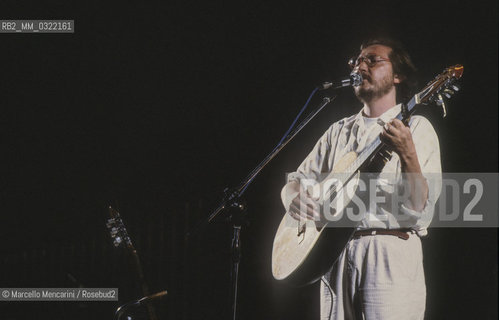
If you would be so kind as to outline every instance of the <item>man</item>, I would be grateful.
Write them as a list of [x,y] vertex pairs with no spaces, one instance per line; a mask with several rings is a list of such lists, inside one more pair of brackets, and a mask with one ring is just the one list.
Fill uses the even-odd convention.
[[[312,151],[296,171],[288,176],[288,182],[284,187],[281,194],[284,206],[289,214],[297,219],[316,219],[321,216],[320,206],[299,183],[302,178],[320,180],[320,174],[331,172],[340,158],[352,150],[359,154],[378,137],[392,149],[392,156],[381,171],[396,177],[397,185],[401,185],[410,192],[403,202],[395,205],[377,204],[368,207],[356,231],[329,272],[321,278],[321,319],[424,319],[426,291],[423,269],[420,236],[424,236],[433,215],[434,205],[439,196],[441,167],[438,139],[432,125],[422,116],[413,116],[407,126],[395,118],[402,108],[397,102],[407,102],[409,89],[415,69],[408,55],[398,42],[387,39],[365,41],[358,57],[350,62],[354,72],[362,73],[363,82],[353,90],[364,106],[359,113],[334,123],[319,140]],[[384,186],[377,186],[377,191],[388,197],[393,190]]]

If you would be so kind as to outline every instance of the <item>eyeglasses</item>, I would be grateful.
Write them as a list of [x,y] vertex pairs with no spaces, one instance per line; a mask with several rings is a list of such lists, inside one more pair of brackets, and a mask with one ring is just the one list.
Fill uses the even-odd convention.
[[359,63],[365,62],[369,68],[375,67],[376,63],[386,61],[391,61],[388,59],[382,58],[378,56],[374,55],[369,55],[365,57],[361,56],[357,58],[353,57],[348,61],[348,65],[349,65],[351,69],[353,69],[359,65],[361,64]]

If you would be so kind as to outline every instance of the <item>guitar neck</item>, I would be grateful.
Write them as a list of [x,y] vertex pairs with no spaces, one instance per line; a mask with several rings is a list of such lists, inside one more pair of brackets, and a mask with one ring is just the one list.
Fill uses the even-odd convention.
[[[107,226],[110,232],[111,236],[114,240],[114,244],[116,247],[121,246],[125,246],[131,256],[133,267],[136,273],[136,281],[140,288],[144,297],[149,296],[149,289],[146,282],[139,256],[126,229],[118,211],[109,206],[109,210],[110,218],[107,223]],[[147,303],[146,306],[150,320],[158,320],[154,309],[151,303]]]
[[[368,163],[370,162],[372,158],[377,154],[384,145],[379,136],[366,148],[365,148],[345,171],[349,175],[349,179],[354,173],[358,171]],[[406,104],[407,112],[399,112],[395,118],[396,118],[402,121],[406,120],[414,112],[415,106],[419,104],[419,94],[417,94]]]
[[[136,249],[135,249],[131,241],[127,244],[127,248],[132,256],[133,262],[135,269],[137,277],[137,281],[140,286],[142,293],[144,297],[150,294],[148,285],[145,279],[140,259]],[[146,306],[150,320],[157,320],[157,316],[155,310],[151,304],[147,302]]]

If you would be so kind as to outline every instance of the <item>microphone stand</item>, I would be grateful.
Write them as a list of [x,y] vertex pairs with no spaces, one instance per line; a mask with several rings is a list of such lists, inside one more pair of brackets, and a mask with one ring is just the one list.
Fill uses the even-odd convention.
[[325,107],[325,106],[334,100],[337,96],[330,97],[324,97],[320,105],[311,113],[275,147],[273,151],[264,158],[238,186],[232,189],[226,188],[224,191],[225,195],[221,203],[210,215],[195,226],[191,231],[186,234],[186,238],[191,236],[207,225],[220,214],[224,210],[229,212],[229,219],[232,223],[233,235],[231,243],[232,266],[231,275],[231,281],[232,319],[236,320],[237,302],[238,287],[239,265],[241,258],[241,249],[240,236],[242,228],[243,215],[246,210],[246,202],[242,199],[242,195],[253,180],[274,157]]

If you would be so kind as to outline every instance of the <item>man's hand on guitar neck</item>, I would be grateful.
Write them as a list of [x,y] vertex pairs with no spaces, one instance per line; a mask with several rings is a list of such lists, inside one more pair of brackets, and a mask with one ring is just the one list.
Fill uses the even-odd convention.
[[401,121],[397,119],[393,119],[384,126],[384,129],[380,136],[382,141],[391,147],[398,155],[400,159],[401,169],[403,176],[405,187],[411,190],[410,196],[405,205],[414,210],[419,212],[423,210],[428,197],[428,185],[422,173],[410,128]]
[[281,192],[281,197],[283,204],[286,209],[287,213],[292,217],[297,220],[309,219],[314,220],[320,220],[320,207],[316,199],[312,198],[307,191],[301,185],[298,181],[291,181],[284,186]]

